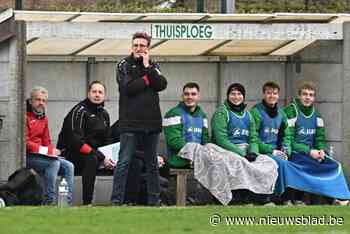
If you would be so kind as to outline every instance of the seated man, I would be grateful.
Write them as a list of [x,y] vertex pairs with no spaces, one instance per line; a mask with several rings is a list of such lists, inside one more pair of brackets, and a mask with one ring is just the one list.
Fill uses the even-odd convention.
[[[258,136],[259,153],[271,155],[279,165],[279,175],[277,183],[277,189],[279,193],[283,192],[285,187],[293,186],[293,182],[285,178],[286,174],[288,170],[285,164],[289,164],[286,160],[290,154],[291,148],[291,135],[290,130],[288,127],[288,123],[287,118],[283,110],[278,107],[279,93],[280,89],[279,85],[273,82],[266,82],[263,86],[263,100],[252,108],[250,112],[255,122],[256,129]],[[289,184],[283,184],[283,189],[279,188],[279,184],[284,182]],[[284,202],[288,203],[288,199]]]
[[200,92],[198,84],[190,82],[183,86],[182,101],[178,105],[167,112],[164,118],[163,123],[164,132],[168,150],[168,162],[170,167],[177,168],[190,168],[190,161],[179,157],[177,154],[186,143],[191,142],[195,142],[203,145],[209,142],[208,129],[208,123],[207,116],[198,104],[200,97]]
[[60,157],[61,151],[55,148],[51,143],[51,142],[48,124],[48,119],[45,112],[48,98],[48,91],[42,87],[34,87],[30,94],[30,99],[27,100],[26,127],[26,143],[27,159],[26,163],[28,168],[32,168],[41,174],[43,174],[46,185],[46,197],[44,204],[51,205],[57,203],[56,183],[57,175],[60,174],[65,178],[68,184],[68,203],[72,205],[72,196],[74,177],[74,166],[68,161]]
[[298,97],[293,100],[290,105],[286,107],[285,112],[288,118],[288,122],[292,135],[292,154],[290,158],[291,162],[298,166],[298,176],[293,179],[299,182],[292,188],[302,191],[337,199],[336,202],[341,205],[349,204],[350,194],[340,163],[327,155],[327,150],[324,122],[320,114],[316,109],[314,105],[315,101],[316,89],[315,85],[311,82],[304,82],[298,90]]
[[[275,162],[267,156],[259,155],[258,140],[254,120],[247,110],[245,110],[246,106],[244,102],[245,98],[245,88],[240,83],[235,83],[230,85],[227,91],[227,98],[224,104],[219,107],[214,114],[212,120],[212,132],[213,142],[225,150],[233,152],[230,154],[226,154],[227,159],[223,159],[218,171],[221,175],[217,175],[217,177],[227,178],[225,182],[216,182],[223,185],[223,189],[230,188],[230,190],[235,190],[233,195],[238,197],[232,202],[259,203],[267,203],[261,199],[259,194],[271,194],[277,177],[277,166]],[[226,197],[231,199],[231,193]]]
[[114,169],[115,163],[104,156],[97,148],[112,143],[110,127],[110,120],[108,112],[104,108],[105,93],[106,87],[99,81],[94,81],[89,85],[87,98],[76,105],[72,109],[65,118],[63,124],[59,137],[57,145],[59,149],[64,150],[64,156],[76,166],[76,174],[82,174],[83,204],[86,205],[92,204],[93,194],[96,175],[96,171],[102,162],[107,169]]
[[[208,121],[206,113],[203,110],[198,104],[200,97],[200,88],[198,84],[193,82],[189,82],[183,86],[182,97],[181,95],[182,100],[179,104],[167,112],[163,120],[163,126],[165,138],[167,146],[168,159],[167,163],[170,168],[192,168],[194,161],[179,157],[178,152],[188,143],[197,143],[201,145],[205,145],[209,142],[208,125]],[[186,199],[187,203],[191,205],[198,205],[211,203],[213,199],[211,195],[195,178],[189,177],[187,182],[188,185]]]

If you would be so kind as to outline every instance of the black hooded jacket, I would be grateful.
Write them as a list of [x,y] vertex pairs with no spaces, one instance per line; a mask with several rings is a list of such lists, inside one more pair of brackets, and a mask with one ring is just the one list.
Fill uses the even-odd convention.
[[75,154],[79,154],[81,147],[86,144],[95,149],[102,146],[112,143],[110,124],[110,118],[108,112],[104,109],[103,104],[97,105],[89,101],[89,99],[85,99],[72,108],[72,109],[65,117],[61,131],[59,135],[57,146],[58,149],[64,149],[75,155]]
[[152,132],[161,132],[162,124],[162,120],[159,102],[159,97],[158,93],[167,87],[167,82],[164,76],[160,72],[159,65],[151,62],[149,68],[144,68],[142,59],[136,59],[131,55],[119,62],[117,66],[117,82],[119,86],[119,120],[120,132],[143,132],[147,133]]

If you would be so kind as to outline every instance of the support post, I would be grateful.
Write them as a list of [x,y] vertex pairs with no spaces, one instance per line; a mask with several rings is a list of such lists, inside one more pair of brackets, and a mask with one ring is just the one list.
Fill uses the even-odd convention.
[[15,21],[15,31],[16,37],[10,38],[9,49],[9,69],[8,86],[9,94],[8,107],[9,131],[8,135],[9,137],[9,155],[7,156],[9,161],[8,170],[8,174],[12,173],[16,169],[25,166],[26,162],[25,151],[26,146],[25,137],[25,113],[26,108],[25,101],[25,77],[26,55],[26,25],[24,21]]
[[96,58],[94,57],[88,57],[86,71],[86,81],[87,83],[86,90],[88,93],[88,87],[90,83],[94,80],[95,70]]
[[[350,127],[348,123],[350,112],[350,92],[349,94],[350,86],[350,22],[344,22],[343,25],[343,70],[342,74],[343,78],[342,91],[343,96],[342,121],[341,125],[342,127],[343,143],[341,160],[349,182],[350,170],[350,163],[348,159],[350,152]],[[330,83],[333,81],[329,81]]]
[[18,10],[22,10],[23,9],[23,5],[22,0],[16,0],[15,3],[15,9]]
[[235,0],[221,0],[221,13],[226,14],[231,14],[235,13]]
[[199,13],[203,13],[204,11],[204,0],[197,0],[197,12]]

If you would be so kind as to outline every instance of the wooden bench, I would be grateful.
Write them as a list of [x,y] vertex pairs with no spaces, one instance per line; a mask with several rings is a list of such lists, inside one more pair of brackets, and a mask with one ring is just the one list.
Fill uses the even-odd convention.
[[176,206],[186,206],[187,185],[187,176],[193,174],[193,169],[170,169],[169,175],[174,175],[176,178]]

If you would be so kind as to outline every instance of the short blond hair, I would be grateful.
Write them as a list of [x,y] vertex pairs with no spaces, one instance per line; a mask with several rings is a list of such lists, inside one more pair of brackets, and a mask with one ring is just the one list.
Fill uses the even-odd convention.
[[301,95],[302,90],[306,90],[304,89],[310,90],[314,90],[312,91],[316,92],[316,84],[314,82],[310,81],[303,81],[303,83],[302,81],[298,87],[298,94]]

